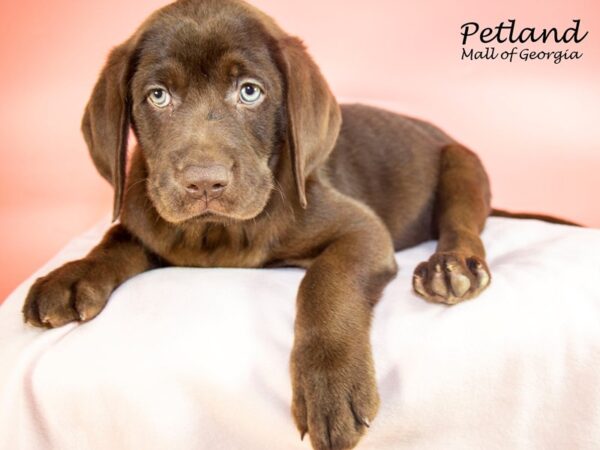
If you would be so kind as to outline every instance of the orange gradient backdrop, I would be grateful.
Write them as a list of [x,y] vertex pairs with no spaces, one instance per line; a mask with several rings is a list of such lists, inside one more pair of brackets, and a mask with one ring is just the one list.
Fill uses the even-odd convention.
[[[257,0],[253,3],[275,17],[286,30],[302,37],[340,99],[371,102],[433,121],[480,154],[490,173],[496,207],[552,213],[600,227],[600,87],[600,6],[596,0],[483,2],[471,0],[409,2],[405,0],[307,0],[303,1]],[[156,0],[73,0],[1,2],[0,11],[0,184],[0,235],[2,240],[0,300],[71,238],[111,212],[111,191],[92,166],[79,130],[80,117],[98,73],[110,48],[124,40],[150,12],[167,2]],[[580,45],[545,45],[548,50],[567,48],[584,52],[583,59],[554,64],[550,61],[513,62],[487,61],[461,61],[460,25],[473,20],[490,27],[514,17],[520,26],[567,28],[576,17],[589,35]]]

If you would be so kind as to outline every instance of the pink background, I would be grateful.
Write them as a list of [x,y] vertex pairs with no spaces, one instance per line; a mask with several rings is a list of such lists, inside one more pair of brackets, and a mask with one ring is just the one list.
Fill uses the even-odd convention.
[[[286,30],[302,37],[340,99],[374,103],[431,120],[480,154],[491,176],[496,207],[553,213],[593,226],[600,226],[600,81],[600,8],[595,0],[546,1],[542,4],[532,1],[483,2],[472,0],[410,2],[403,0],[307,0],[303,1],[257,0],[253,3],[275,17]],[[0,184],[0,213],[1,259],[0,300],[68,240],[111,212],[111,191],[92,166],[79,131],[81,113],[109,49],[124,40],[151,11],[167,2],[154,0],[72,0],[3,2],[0,6]],[[512,62],[489,61],[461,62],[460,24],[474,20],[490,27],[514,17],[518,25],[567,28],[576,17],[582,19],[582,30],[591,32],[581,45],[545,45],[546,50],[570,48],[584,53],[583,59],[554,64],[550,61]]]

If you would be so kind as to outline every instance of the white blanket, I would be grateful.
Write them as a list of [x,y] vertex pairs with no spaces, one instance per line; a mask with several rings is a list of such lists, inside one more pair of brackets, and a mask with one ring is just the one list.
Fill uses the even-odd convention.
[[[292,344],[295,294],[304,271],[297,269],[265,269],[259,270],[169,268],[149,272],[133,278],[118,289],[98,318],[84,325],[72,324],[46,332],[23,325],[20,310],[32,278],[19,287],[0,308],[0,450],[170,449],[236,449],[249,450],[310,449],[308,438],[302,443],[289,414],[291,393],[287,358]],[[434,251],[434,241],[397,253],[400,275],[388,286],[376,310],[372,338],[381,399],[380,412],[358,448],[376,450],[399,449],[472,450],[507,449],[600,449],[600,230],[581,229],[532,221],[492,218],[483,235],[493,276],[491,287],[478,298],[452,307],[427,303],[411,292],[412,269]],[[35,275],[40,275],[68,260],[84,255],[100,238],[106,223],[72,242]]]

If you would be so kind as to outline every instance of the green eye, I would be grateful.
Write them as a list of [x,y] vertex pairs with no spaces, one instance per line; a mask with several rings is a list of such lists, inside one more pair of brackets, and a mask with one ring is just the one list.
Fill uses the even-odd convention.
[[155,106],[159,108],[163,108],[167,106],[171,103],[171,96],[166,90],[161,88],[151,90],[148,96],[149,101]]
[[257,85],[253,83],[244,83],[240,89],[239,96],[242,103],[249,105],[256,103],[262,96],[262,92],[261,88]]

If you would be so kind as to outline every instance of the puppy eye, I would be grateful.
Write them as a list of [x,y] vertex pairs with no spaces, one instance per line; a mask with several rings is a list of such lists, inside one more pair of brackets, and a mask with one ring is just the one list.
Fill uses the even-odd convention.
[[239,97],[242,103],[249,105],[255,104],[261,97],[263,93],[261,89],[257,84],[251,83],[244,83],[241,87],[239,93]]
[[156,88],[151,90],[148,96],[149,101],[155,106],[159,108],[163,108],[167,106],[171,103],[171,95],[164,89],[160,88]]

